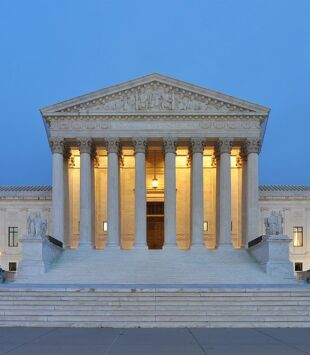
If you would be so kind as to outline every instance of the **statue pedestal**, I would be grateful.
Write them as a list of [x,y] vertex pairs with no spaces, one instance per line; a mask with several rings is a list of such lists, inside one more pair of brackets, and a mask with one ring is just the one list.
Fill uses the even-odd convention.
[[277,276],[283,278],[294,278],[293,266],[289,259],[289,244],[292,239],[285,235],[266,235],[268,236],[263,236],[261,242],[255,245],[251,246],[248,250],[252,256],[256,259],[266,273],[273,276]]
[[47,270],[50,264],[60,255],[63,250],[62,246],[57,245],[49,240],[46,236],[41,238],[30,236],[25,236],[19,240],[22,244],[22,259],[18,266],[16,277],[18,280],[35,278],[33,276],[44,274]]
[[20,239],[22,246],[22,259],[18,266],[16,277],[18,279],[27,278],[42,274],[46,272],[45,266],[43,260],[43,242],[42,238],[33,237],[29,236],[25,236]]

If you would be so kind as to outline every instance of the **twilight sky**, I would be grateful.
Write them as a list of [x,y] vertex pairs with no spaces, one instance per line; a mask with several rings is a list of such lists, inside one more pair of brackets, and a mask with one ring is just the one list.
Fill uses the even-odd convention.
[[260,158],[260,184],[310,184],[310,0],[158,0],[154,1],[132,0],[55,0],[51,1],[33,0],[0,0],[0,184],[51,184],[51,155],[39,109],[51,104],[147,74],[157,72],[270,107],[271,111],[263,148]]

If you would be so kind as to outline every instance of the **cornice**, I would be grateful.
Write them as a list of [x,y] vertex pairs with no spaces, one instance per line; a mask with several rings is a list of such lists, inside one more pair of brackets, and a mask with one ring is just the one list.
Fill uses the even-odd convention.
[[94,122],[103,122],[110,123],[114,121],[129,121],[133,122],[150,121],[199,121],[206,124],[206,128],[208,128],[208,123],[216,121],[221,122],[231,122],[235,121],[254,122],[258,124],[258,129],[264,123],[265,117],[260,115],[221,115],[187,114],[152,114],[148,114],[130,115],[126,114],[110,115],[78,115],[50,116],[46,117],[46,122],[50,128],[52,122],[59,122],[60,125],[63,122]]
[[222,111],[203,113],[205,112],[189,111],[158,111],[160,112],[152,111],[139,111],[137,112],[87,112],[83,113],[69,112],[61,112],[49,113],[45,116],[44,116],[46,120],[52,119],[64,119],[69,117],[74,118],[81,118],[85,119],[90,118],[108,118],[135,117],[159,117],[202,117],[210,118],[219,117],[244,117],[249,119],[252,117],[260,118],[261,120],[265,120],[268,116],[266,114],[257,112],[230,112]]

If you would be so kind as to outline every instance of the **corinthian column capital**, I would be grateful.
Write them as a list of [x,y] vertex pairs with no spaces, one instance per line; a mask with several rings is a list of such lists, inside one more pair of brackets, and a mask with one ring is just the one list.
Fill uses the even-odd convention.
[[106,146],[108,153],[115,153],[119,154],[120,145],[119,142],[119,138],[111,137],[105,139]]
[[62,138],[58,137],[50,137],[49,142],[52,152],[52,153],[56,153],[63,154],[64,150],[64,140]]
[[132,138],[135,154],[138,153],[145,153],[147,145],[147,139],[143,137],[136,137]]
[[251,138],[245,140],[242,148],[245,155],[247,155],[251,153],[258,153],[260,152],[261,144],[261,140],[257,138]]
[[203,153],[203,151],[205,144],[205,139],[198,137],[193,137],[195,138],[191,138],[191,153]]
[[216,154],[217,156],[222,154],[225,153],[226,153],[230,154],[231,152],[233,140],[230,138],[220,138],[217,143],[216,148]]
[[80,153],[86,153],[90,154],[92,150],[92,139],[88,137],[82,137],[78,139],[78,146],[80,150]]
[[177,143],[177,139],[173,137],[167,137],[163,138],[163,140],[165,153],[171,153],[176,154]]

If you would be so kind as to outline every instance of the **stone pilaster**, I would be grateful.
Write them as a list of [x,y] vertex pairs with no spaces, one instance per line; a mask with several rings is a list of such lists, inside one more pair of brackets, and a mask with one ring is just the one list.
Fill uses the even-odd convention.
[[106,139],[106,145],[108,157],[108,235],[107,246],[120,248],[120,187],[119,183],[120,179],[119,166],[119,160],[120,144],[118,138],[111,137]]
[[164,231],[165,240],[164,245],[164,249],[171,246],[176,247],[176,182],[176,155],[177,139],[172,137],[168,137],[163,139],[165,155],[165,190],[164,197],[165,195],[164,214],[165,214],[164,223],[165,230]]
[[205,143],[205,140],[201,138],[191,138],[191,156],[192,154],[191,163],[192,172],[191,185],[191,192],[192,196],[191,203],[191,239],[192,247],[200,246],[202,247],[204,243],[203,234],[203,220],[204,216],[203,189],[203,151]]
[[78,144],[80,151],[80,247],[91,247],[92,243],[92,220],[93,216],[92,189],[92,168],[91,159],[92,143],[92,139],[88,137],[83,137],[78,139]]
[[135,154],[135,247],[142,248],[147,248],[146,233],[146,168],[145,155],[147,143],[147,139],[142,137],[132,138]]
[[64,219],[64,156],[63,158],[64,150],[64,140],[59,137],[51,137],[49,141],[52,152],[52,186],[53,184],[52,193],[52,209],[53,231],[53,237],[59,241],[64,242],[64,236],[65,232],[64,227],[65,220]]
[[232,140],[229,138],[222,138],[218,140],[216,148],[216,155],[219,161],[217,165],[218,169],[216,174],[219,174],[217,181],[219,186],[217,186],[218,192],[217,196],[218,198],[217,205],[218,203],[218,210],[217,208],[218,216],[217,215],[218,223],[217,229],[218,241],[218,245],[231,245],[231,177],[231,162],[230,160],[232,144]]

